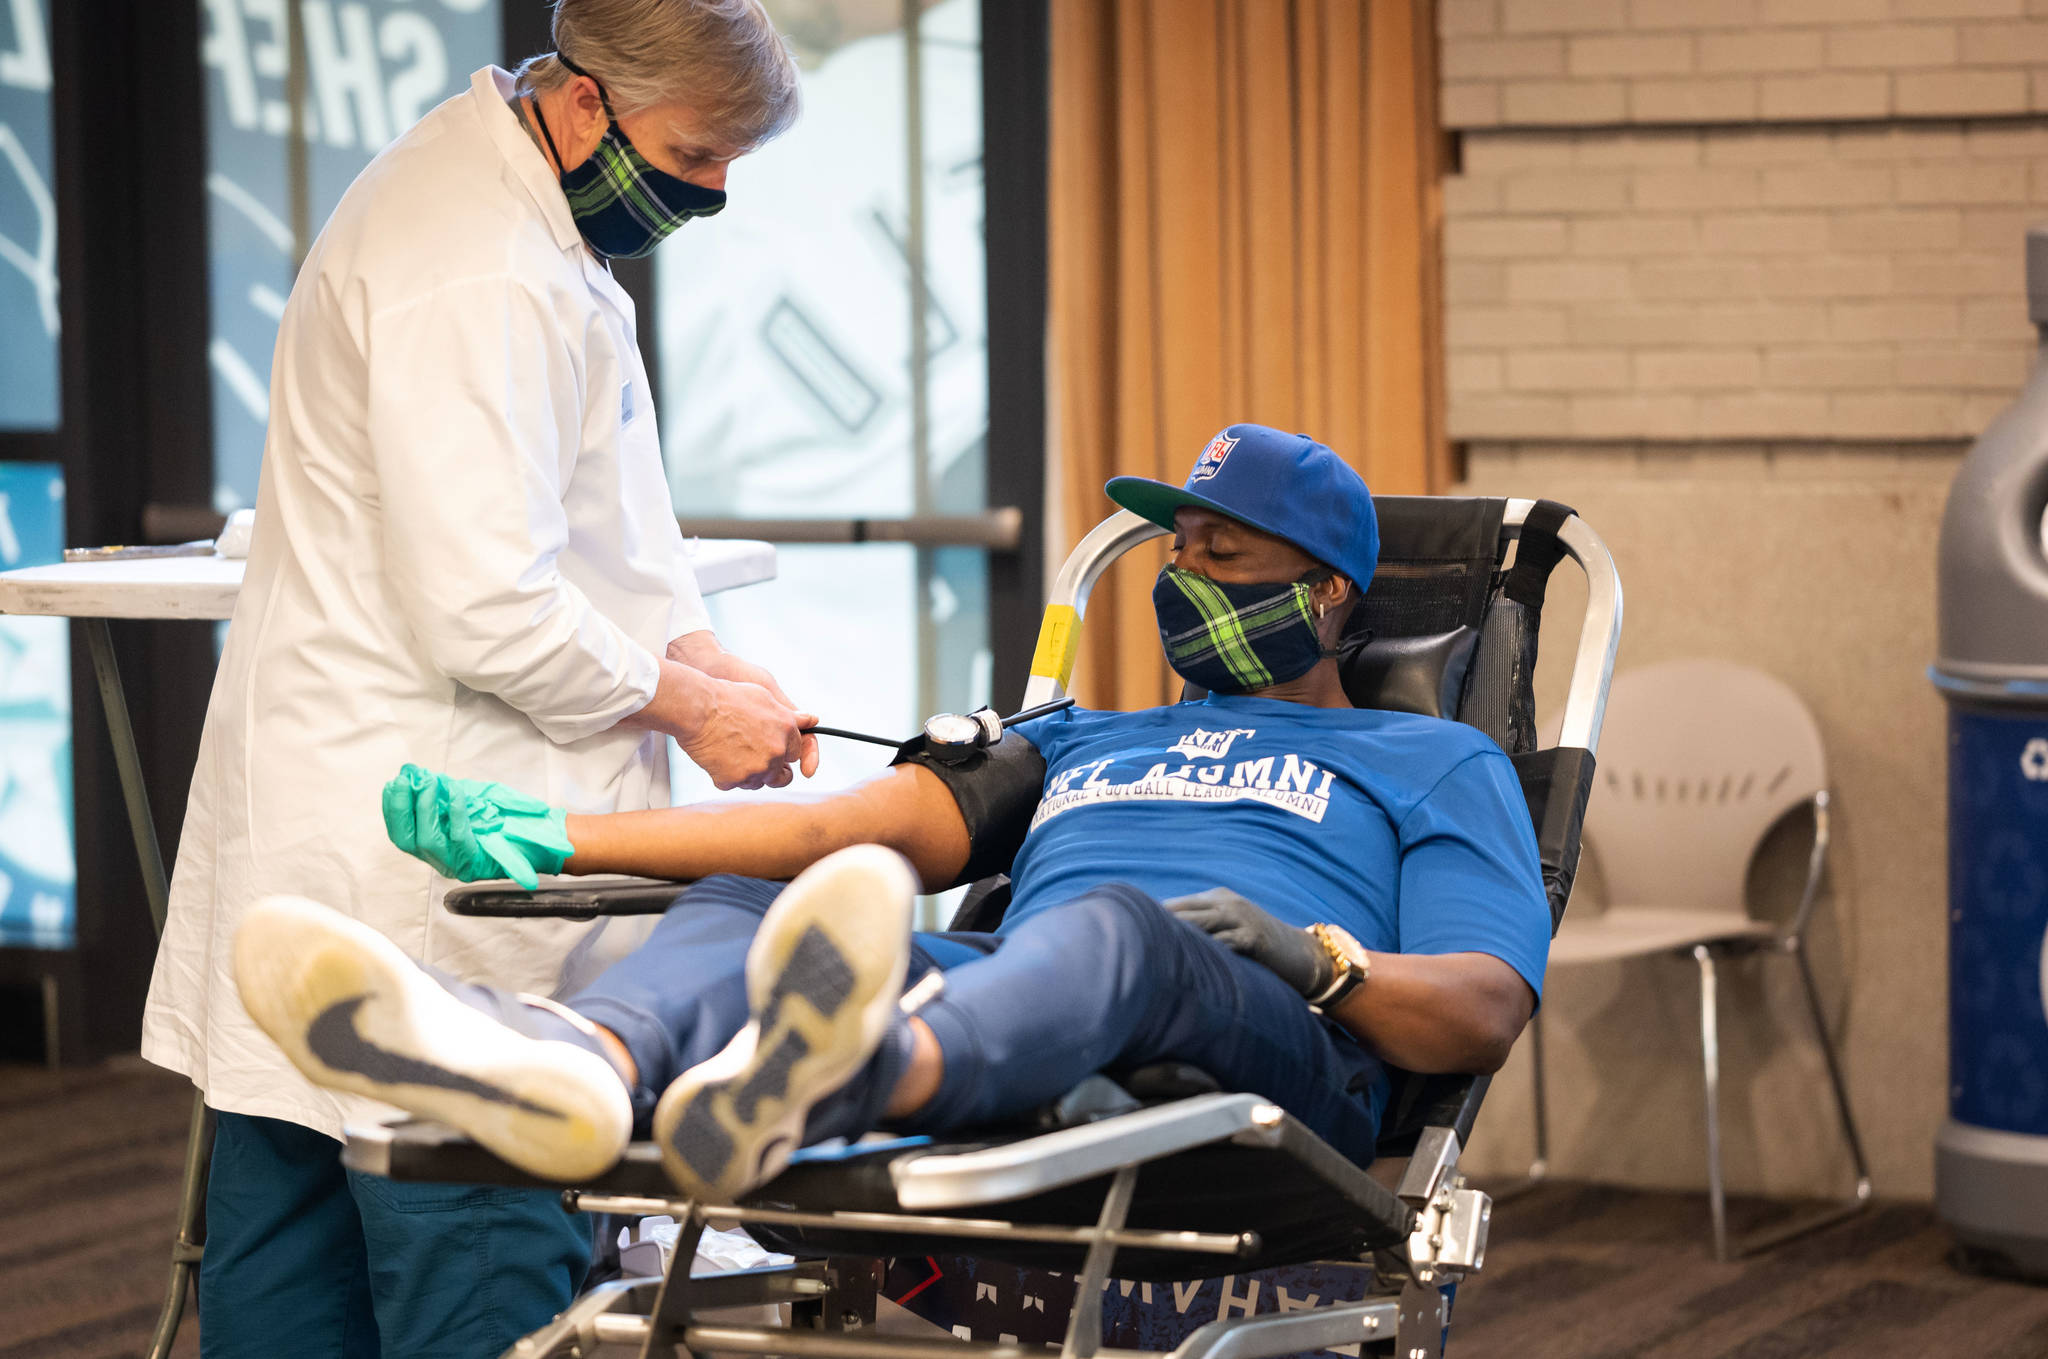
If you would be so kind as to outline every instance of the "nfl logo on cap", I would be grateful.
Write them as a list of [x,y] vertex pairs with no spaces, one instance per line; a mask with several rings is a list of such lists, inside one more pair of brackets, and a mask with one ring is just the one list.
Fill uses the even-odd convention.
[[1251,422],[1230,425],[1204,446],[1183,487],[1134,475],[1111,478],[1104,488],[1115,503],[1164,529],[1175,530],[1177,510],[1202,507],[1283,539],[1364,588],[1373,576],[1378,557],[1378,522],[1371,495],[1363,479],[1328,447],[1303,434],[1292,434]]
[[1225,460],[1238,440],[1220,431],[1203,450],[1196,461],[1188,479],[1188,484],[1208,479],[1220,471]]

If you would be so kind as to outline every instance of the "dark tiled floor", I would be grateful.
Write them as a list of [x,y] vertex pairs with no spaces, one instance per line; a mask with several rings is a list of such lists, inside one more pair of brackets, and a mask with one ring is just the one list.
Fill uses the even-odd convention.
[[[2039,1359],[2048,1355],[2048,1289],[1963,1275],[1948,1263],[1950,1240],[1927,1206],[1881,1203],[1859,1216],[1749,1259],[1719,1265],[1711,1259],[1704,1195],[1637,1192],[1587,1185],[1553,1184],[1496,1208],[1486,1270],[1461,1293],[1453,1328],[1454,1349],[1468,1356],[1511,1355],[1529,1359],[1887,1359],[1891,1356]],[[1731,1205],[1731,1227],[1739,1233],[1769,1226],[1787,1212],[1782,1205],[1737,1201]]]
[[[1460,1291],[1451,1353],[1529,1359],[1949,1359],[2048,1359],[2048,1290],[1966,1276],[1947,1264],[1948,1240],[1927,1208],[1890,1204],[1758,1258],[1718,1266],[1709,1258],[1702,1197],[1553,1184],[1497,1209],[1486,1271]],[[152,1331],[163,1292],[190,1106],[189,1086],[131,1058],[88,1070],[53,1073],[26,1066],[0,1066],[0,1359],[108,1359],[141,1354]],[[1739,1230],[1766,1223],[1780,1208],[1739,1202],[1732,1207]],[[197,1326],[188,1316],[175,1353],[196,1355]]]
[[[191,1104],[190,1085],[136,1059],[123,1059],[100,1067],[53,1073],[34,1067],[0,1066],[0,1359],[109,1359],[145,1351],[164,1295]],[[177,1356],[197,1355],[196,1330],[180,1336]]]

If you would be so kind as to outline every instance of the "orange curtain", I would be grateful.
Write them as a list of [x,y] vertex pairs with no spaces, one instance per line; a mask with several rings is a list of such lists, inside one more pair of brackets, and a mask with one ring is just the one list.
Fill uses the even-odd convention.
[[[1099,490],[1108,476],[1135,473],[1179,483],[1208,438],[1225,424],[1249,420],[1313,434],[1354,464],[1377,493],[1418,493],[1443,484],[1436,197],[1439,161],[1435,103],[1433,0],[1052,0],[1049,250],[1055,560],[1113,508]],[[1128,708],[1170,701],[1179,691],[1160,654],[1149,600],[1164,549],[1134,552],[1102,582],[1089,606],[1073,688],[1085,704]]]

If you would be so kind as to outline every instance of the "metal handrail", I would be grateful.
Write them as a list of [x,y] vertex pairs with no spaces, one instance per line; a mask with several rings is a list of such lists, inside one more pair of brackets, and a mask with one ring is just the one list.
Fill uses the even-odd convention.
[[924,547],[974,547],[997,551],[1016,551],[1023,539],[1023,512],[1016,506],[1002,506],[971,514],[922,514],[898,517],[794,518],[758,518],[734,516],[678,516],[678,524],[685,537],[757,539],[786,544],[839,544],[892,542]]
[[[780,543],[821,544],[899,542],[921,547],[974,547],[997,551],[1015,551],[1023,544],[1023,511],[1017,506],[998,506],[977,513],[807,518],[756,518],[740,516],[678,516],[678,525],[684,536],[717,539],[754,539]],[[226,516],[206,505],[152,503],[143,507],[142,540],[149,544],[173,544],[220,536]]]

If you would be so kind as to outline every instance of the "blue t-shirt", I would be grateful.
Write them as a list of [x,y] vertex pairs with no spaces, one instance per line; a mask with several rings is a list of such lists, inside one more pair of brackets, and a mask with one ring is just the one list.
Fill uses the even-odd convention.
[[1428,954],[1477,951],[1506,961],[1540,994],[1551,925],[1532,828],[1514,768],[1496,744],[1470,726],[1439,719],[1362,709],[1329,709],[1266,698],[1215,695],[1204,700],[1130,713],[1069,708],[1017,728],[1045,755],[1047,774],[1042,800],[1012,870],[1012,898],[1003,929],[1109,882],[1127,882],[1162,900],[1221,886],[1231,888],[1290,924],[1337,923],[1371,951]]

